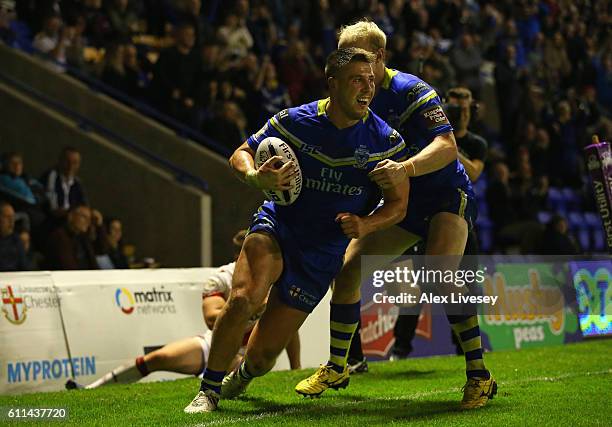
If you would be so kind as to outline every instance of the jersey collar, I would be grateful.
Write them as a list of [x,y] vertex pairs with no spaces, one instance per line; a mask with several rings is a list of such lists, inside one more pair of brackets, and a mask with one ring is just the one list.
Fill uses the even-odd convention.
[[[329,96],[328,98],[322,99],[317,102],[317,116],[326,115],[326,109],[330,101],[330,100]],[[368,108],[366,115],[362,118],[362,122],[365,123],[369,117],[370,113],[370,108]]]
[[381,87],[387,91],[390,87],[391,81],[395,75],[397,75],[399,71],[395,70],[385,67],[385,72],[383,80],[381,84]]

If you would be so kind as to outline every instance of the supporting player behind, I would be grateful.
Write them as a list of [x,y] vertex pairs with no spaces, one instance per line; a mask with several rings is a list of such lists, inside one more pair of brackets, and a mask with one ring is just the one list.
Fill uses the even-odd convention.
[[[408,196],[408,180],[382,190],[386,205],[369,216],[381,197],[381,190],[367,175],[385,159],[400,160],[405,158],[405,145],[401,136],[371,112],[368,107],[374,93],[373,55],[361,49],[349,48],[336,50],[328,57],[325,71],[329,88],[330,98],[282,111],[271,118],[257,134],[251,136],[231,157],[230,164],[241,179],[260,189],[287,190],[295,165],[289,162],[277,169],[273,165],[281,159],[273,156],[256,171],[253,157],[260,142],[269,137],[278,137],[291,144],[295,150],[304,181],[300,197],[288,207],[265,201],[256,214],[237,262],[230,299],[216,322],[208,364],[199,392],[185,411],[191,413],[216,411],[220,396],[230,398],[242,393],[253,378],[264,375],[272,368],[278,355],[309,314],[321,300],[341,267],[344,254],[350,239],[361,237],[396,223],[404,217]],[[334,341],[338,348],[337,357],[344,358],[359,317],[359,303],[342,305],[333,322],[341,332]],[[269,292],[267,307],[249,339],[245,357],[241,365],[224,379],[231,357],[239,349],[241,337],[240,331]]]
[[[80,385],[71,380],[66,383],[66,389],[91,389],[112,384],[126,384],[136,382],[154,372],[161,371],[167,371],[190,375],[201,375],[207,363],[210,347],[213,327],[217,317],[229,297],[231,289],[231,281],[236,262],[232,262],[218,268],[216,272],[204,282],[202,297],[202,309],[203,317],[208,329],[205,333],[168,344],[143,356],[139,356],[132,362],[119,366],[88,385]],[[246,343],[258,318],[263,310],[263,305],[248,322],[243,337],[243,345],[231,360],[230,366],[234,367],[239,364],[246,349]],[[291,369],[300,369],[300,347],[299,336],[297,332],[286,347]],[[242,245],[246,229],[234,235],[233,241],[239,251]]]
[[[426,255],[443,255],[459,257],[463,255],[468,234],[477,214],[472,187],[463,167],[457,159],[457,148],[451,127],[444,113],[437,93],[426,83],[415,76],[384,67],[386,36],[375,23],[365,20],[343,28],[340,33],[339,48],[353,47],[365,49],[377,57],[372,69],[376,77],[376,93],[371,105],[372,110],[404,136],[411,157],[404,161],[387,160],[371,173],[372,177],[383,189],[410,179],[411,188],[407,213],[404,219],[394,227],[353,240],[348,247],[343,267],[336,279],[332,297],[330,334],[332,338],[329,361],[310,377],[297,384],[296,392],[305,395],[318,395],[347,375],[345,360],[336,357],[335,339],[341,332],[334,323],[335,307],[358,303],[360,299],[360,276],[367,277],[371,272],[361,271],[361,256],[371,254],[387,254],[391,260],[422,239],[426,241]],[[453,315],[447,304],[447,316],[452,328],[459,338],[461,346],[465,354],[467,380],[461,405],[463,409],[481,407],[496,393],[497,386],[484,364],[480,333],[475,308],[469,308],[469,314]]]

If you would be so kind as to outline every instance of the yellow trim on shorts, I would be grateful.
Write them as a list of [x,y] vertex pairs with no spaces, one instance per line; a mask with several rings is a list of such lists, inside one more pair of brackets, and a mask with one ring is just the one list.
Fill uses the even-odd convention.
[[458,214],[460,217],[465,218],[465,210],[467,205],[467,201],[468,201],[467,195],[463,190],[458,188],[457,190],[460,194],[461,200]]

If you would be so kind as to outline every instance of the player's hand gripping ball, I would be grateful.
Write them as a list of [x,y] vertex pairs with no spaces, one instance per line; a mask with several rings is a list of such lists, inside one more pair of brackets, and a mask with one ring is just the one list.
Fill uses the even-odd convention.
[[259,145],[255,155],[255,166],[257,169],[257,176],[258,186],[264,193],[268,199],[274,201],[276,204],[285,206],[294,203],[301,191],[302,187],[302,176],[301,169],[296,156],[291,147],[281,139],[273,137],[267,137]]

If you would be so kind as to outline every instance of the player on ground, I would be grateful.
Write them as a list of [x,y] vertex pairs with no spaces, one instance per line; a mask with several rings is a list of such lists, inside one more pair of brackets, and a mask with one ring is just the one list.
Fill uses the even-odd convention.
[[[403,180],[394,186],[386,186],[382,191],[386,205],[370,216],[382,192],[368,175],[383,159],[405,159],[405,144],[400,135],[371,112],[368,107],[374,93],[373,55],[361,49],[350,48],[336,50],[328,57],[325,70],[331,98],[282,111],[271,118],[261,130],[235,151],[229,162],[239,176],[254,187],[272,190],[287,190],[296,165],[290,162],[277,169],[273,166],[281,159],[278,155],[271,158],[258,169],[254,168],[254,156],[258,146],[266,137],[278,137],[292,145],[301,168],[303,183],[301,193],[293,204],[284,207],[265,201],[256,214],[237,262],[230,299],[216,322],[208,365],[204,373],[200,391],[185,411],[191,413],[216,410],[220,396],[231,398],[243,392],[254,377],[262,376],[272,368],[278,355],[327,291],[331,282],[341,268],[343,256],[351,238],[358,238],[396,223],[404,216],[408,198],[408,180]],[[240,346],[240,331],[269,292],[267,307],[249,340],[244,361],[221,384],[229,365],[228,361]],[[359,318],[359,302],[340,306],[334,322],[342,333],[335,342],[343,351],[336,355],[346,358],[346,352]]]
[[[405,136],[410,158],[402,162],[386,160],[373,172],[373,178],[383,189],[410,179],[411,185],[409,208],[403,221],[394,227],[353,240],[349,246],[342,270],[336,278],[332,300],[332,318],[334,305],[358,303],[360,299],[360,276],[367,277],[371,272],[361,271],[361,255],[383,254],[395,257],[422,239],[426,240],[426,255],[462,256],[465,248],[467,236],[476,216],[476,208],[471,184],[462,165],[457,159],[457,148],[451,127],[443,111],[439,97],[430,86],[415,76],[384,67],[386,36],[374,22],[364,21],[342,28],[338,45],[343,48],[352,47],[362,48],[377,56],[373,67],[376,78],[376,93],[371,106],[375,113]],[[466,370],[467,380],[461,405],[464,409],[483,406],[496,392],[496,384],[484,364],[478,321],[475,310],[467,315],[448,315],[448,320],[459,339],[466,358]],[[349,381],[346,360],[336,357],[337,348],[335,339],[340,332],[332,320],[330,360],[314,374],[297,385],[295,391],[306,396],[319,395],[332,385]]]
[[[91,389],[106,385],[119,383],[123,384],[136,382],[153,372],[160,371],[168,371],[191,375],[201,375],[206,365],[210,348],[213,327],[217,317],[229,296],[231,291],[231,281],[236,262],[233,262],[220,267],[204,284],[202,298],[202,311],[205,322],[209,330],[203,334],[174,342],[143,356],[137,357],[133,362],[118,367],[86,386],[81,386],[70,379],[66,384],[67,389],[83,388]],[[290,363],[291,369],[300,369],[300,349],[299,336],[297,331],[286,348]],[[247,324],[243,340],[243,345],[231,361],[230,366],[235,367],[241,360],[244,353],[247,340],[254,326],[264,307],[263,306]],[[233,241],[239,252],[245,237],[245,229],[234,236]]]

